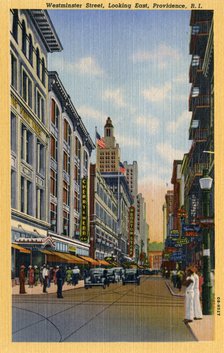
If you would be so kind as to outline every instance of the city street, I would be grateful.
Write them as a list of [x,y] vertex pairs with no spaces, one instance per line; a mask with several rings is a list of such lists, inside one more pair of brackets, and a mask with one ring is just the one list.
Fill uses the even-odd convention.
[[180,297],[175,297],[171,295],[165,284],[165,280],[160,277],[142,276],[140,287],[129,283],[124,286],[120,283],[111,285],[105,289],[101,287],[95,287],[87,290],[83,288],[71,290],[63,292],[64,299],[57,299],[56,294],[38,295],[13,296],[13,342],[172,342],[195,341],[194,337],[187,326],[183,323],[184,313],[184,299]]

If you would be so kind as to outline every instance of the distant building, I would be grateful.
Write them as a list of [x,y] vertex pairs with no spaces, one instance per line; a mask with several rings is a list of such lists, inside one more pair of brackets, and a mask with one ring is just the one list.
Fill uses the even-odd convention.
[[153,243],[149,243],[148,249],[149,255],[149,267],[152,269],[160,270],[162,263],[162,257],[164,248],[164,244],[163,243],[151,242]]
[[111,118],[109,116],[104,127],[104,137],[103,137],[105,144],[105,148],[101,148],[97,145],[96,156],[96,165],[97,169],[101,172],[119,172],[120,152],[119,145],[116,143],[114,135],[114,129]]

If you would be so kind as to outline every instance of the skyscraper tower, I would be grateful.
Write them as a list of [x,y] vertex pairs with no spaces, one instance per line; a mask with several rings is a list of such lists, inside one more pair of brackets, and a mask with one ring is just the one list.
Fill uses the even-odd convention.
[[105,143],[105,148],[101,148],[98,144],[97,147],[97,158],[96,162],[97,168],[100,172],[118,172],[119,170],[120,154],[120,150],[119,146],[116,142],[114,135],[114,127],[112,123],[112,121],[110,117],[108,117],[106,123],[104,127],[104,135],[103,139]]

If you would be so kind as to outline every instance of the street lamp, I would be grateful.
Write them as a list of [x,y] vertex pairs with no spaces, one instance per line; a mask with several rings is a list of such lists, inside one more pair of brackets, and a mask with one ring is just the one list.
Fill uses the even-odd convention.
[[[212,314],[212,289],[210,271],[211,271],[210,258],[210,235],[208,226],[206,226],[206,220],[209,218],[210,191],[212,186],[213,179],[208,175],[208,171],[204,169],[203,173],[203,177],[199,180],[200,184],[200,187],[202,191],[202,214],[205,227],[203,230],[203,274],[204,282],[202,286],[202,310],[204,315],[208,315]],[[209,223],[209,220],[207,220],[207,223]]]

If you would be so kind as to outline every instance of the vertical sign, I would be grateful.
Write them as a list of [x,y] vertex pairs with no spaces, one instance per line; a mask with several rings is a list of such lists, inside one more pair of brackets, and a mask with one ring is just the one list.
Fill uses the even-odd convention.
[[83,179],[82,177],[81,194],[81,213],[80,232],[80,241],[84,242],[88,242],[88,186],[87,179],[85,176]]
[[131,206],[129,209],[129,256],[132,257],[134,256],[134,241],[135,223],[135,210],[134,206]]

